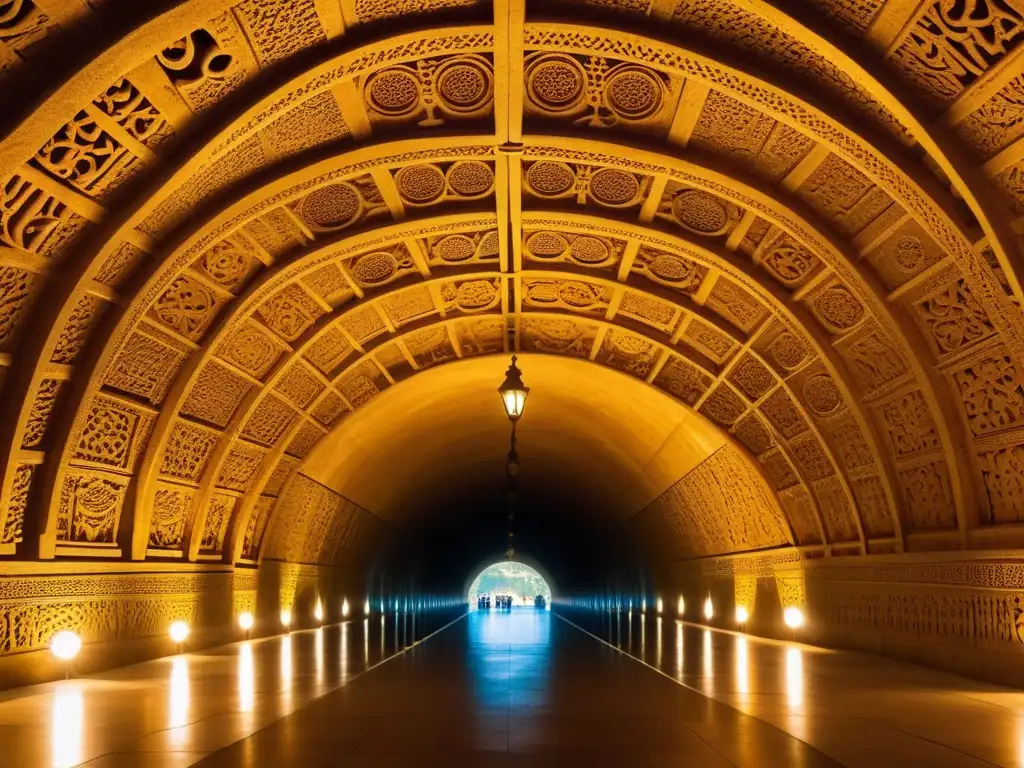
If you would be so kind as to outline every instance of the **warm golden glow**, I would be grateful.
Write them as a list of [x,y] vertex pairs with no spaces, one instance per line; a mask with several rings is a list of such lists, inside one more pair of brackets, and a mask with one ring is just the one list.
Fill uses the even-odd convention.
[[292,617],[291,610],[286,608],[281,610],[280,617],[281,624],[285,627],[290,627],[292,621]]
[[239,707],[242,712],[252,712],[255,701],[255,680],[254,663],[252,645],[246,641],[241,647],[238,659],[237,678],[237,686],[239,702]]
[[348,617],[350,613],[350,607],[348,599],[344,599],[342,606],[342,617]]
[[57,633],[51,638],[50,647],[53,654],[64,661],[69,661],[77,656],[81,649],[82,644],[80,637],[74,632],[69,630],[65,630]]
[[189,634],[189,627],[187,623],[183,621],[175,621],[170,627],[169,633],[173,641],[178,644],[183,643]]
[[56,689],[52,701],[51,732],[51,768],[70,768],[77,765],[83,761],[84,721],[84,698],[82,692],[75,682],[65,682]]
[[744,606],[737,606],[735,612],[736,622],[740,624],[744,624],[748,621],[749,617],[748,609]]
[[703,611],[705,619],[709,620],[714,617],[714,607],[712,599],[709,595],[704,602]]
[[791,707],[803,707],[803,659],[801,650],[797,648],[788,648],[786,658],[785,680],[787,704]]
[[[168,728],[173,729],[186,725],[189,721],[190,695],[190,682],[188,656],[176,656],[171,661],[170,691]],[[175,747],[182,748],[187,745],[175,743]],[[184,738],[186,734],[178,734]]]
[[248,632],[254,625],[254,618],[252,614],[248,612],[245,612],[239,615],[238,620],[240,628]]
[[322,622],[324,617],[324,610],[322,602],[318,599],[316,602],[314,609],[314,617],[318,622]]
[[785,609],[784,618],[786,625],[793,629],[796,629],[803,626],[805,622],[805,618],[802,611],[797,606],[791,606]]
[[684,596],[680,595],[677,602],[677,615],[681,617],[685,615],[685,603]]
[[525,407],[527,393],[521,390],[512,390],[501,393],[503,403],[506,413],[510,419],[517,420],[521,417]]
[[364,615],[368,616],[371,615],[372,608],[371,605],[371,601],[367,598],[364,604]]
[[664,605],[662,598],[658,597],[656,604],[657,614],[660,616],[663,612]]
[[742,694],[749,693],[749,666],[748,645],[746,637],[738,636],[736,639],[736,683],[737,691]]

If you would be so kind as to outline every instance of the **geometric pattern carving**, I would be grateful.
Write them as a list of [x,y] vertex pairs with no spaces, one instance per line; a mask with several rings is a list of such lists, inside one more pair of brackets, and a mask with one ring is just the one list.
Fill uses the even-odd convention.
[[779,388],[766,399],[760,406],[760,410],[785,438],[790,439],[808,429],[807,423],[801,415],[792,399],[785,388]]
[[657,374],[654,380],[654,384],[688,405],[692,405],[703,395],[712,380],[697,368],[680,357],[673,355]]
[[194,482],[198,481],[204,470],[220,434],[183,420],[177,420],[171,431],[163,457],[160,474]]
[[217,487],[245,493],[265,454],[263,449],[243,441],[236,441],[229,452],[222,465],[216,483]]
[[899,459],[922,452],[939,448],[940,444],[930,412],[921,392],[914,391],[895,398],[884,405],[881,410],[882,419],[888,434],[895,457]]
[[82,429],[78,444],[72,458],[75,463],[86,463],[131,472],[135,469],[135,461],[140,449],[146,442],[153,420],[153,416],[124,402],[102,397],[96,397],[89,411]]
[[268,394],[262,398],[253,411],[248,420],[243,431],[243,436],[257,443],[267,446],[273,446],[281,436],[292,421],[295,415],[294,411],[284,401],[272,394]]
[[955,373],[954,378],[962,400],[972,432],[978,436],[985,435],[1020,426],[1024,421],[1024,389],[1019,382],[1016,370],[1010,357],[1002,353],[986,357]]
[[775,383],[775,379],[765,366],[760,363],[753,357],[748,355],[735,367],[729,377],[730,382],[748,397],[751,401],[755,401],[765,394]]
[[1024,446],[1015,445],[987,453],[981,454],[979,458],[990,509],[992,524],[1024,522]]
[[966,282],[961,279],[915,306],[922,324],[935,344],[939,353],[954,352],[991,334],[994,330],[986,314],[973,295]]
[[186,355],[185,350],[163,343],[152,336],[136,332],[130,335],[124,346],[106,372],[104,382],[106,386],[144,398],[155,405],[161,402]]
[[947,470],[943,462],[933,461],[899,472],[909,519],[914,529],[937,529],[952,528],[956,526],[956,517],[950,491]]
[[219,347],[217,354],[255,378],[260,379],[269,371],[284,349],[273,341],[267,333],[263,331],[254,323],[245,323]]
[[279,392],[300,408],[305,409],[324,389],[325,385],[312,375],[305,366],[300,363],[295,363],[281,376],[274,389]]
[[199,341],[214,318],[223,301],[206,284],[186,275],[175,279],[156,301],[151,309],[151,316],[169,329],[193,341]]
[[196,418],[219,427],[225,427],[245,395],[253,388],[251,383],[215,360],[211,360],[203,367],[195,381],[181,410],[182,414]]
[[702,414],[724,426],[730,426],[745,412],[745,407],[741,399],[733,390],[723,383],[716,388],[705,400],[699,409]]
[[297,283],[286,287],[266,301],[258,310],[258,314],[265,324],[285,340],[295,341],[324,311]]

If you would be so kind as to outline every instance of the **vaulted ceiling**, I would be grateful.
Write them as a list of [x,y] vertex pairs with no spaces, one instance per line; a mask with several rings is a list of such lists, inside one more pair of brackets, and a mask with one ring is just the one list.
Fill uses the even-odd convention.
[[[608,424],[623,424],[635,402],[656,425],[657,403],[690,430],[694,448],[652,471],[653,450],[606,465],[633,470],[615,502],[665,558],[793,544],[819,555],[1019,546],[1024,542],[1024,344],[1020,263],[1024,208],[1024,5],[1020,0],[597,0],[593,2],[424,0],[212,0],[142,4],[125,0],[0,0],[0,83],[7,123],[0,147],[0,470],[0,556],[28,559],[78,556],[253,563],[266,551],[306,562],[337,559],[372,533],[328,528],[360,506],[400,524],[409,495],[375,489],[366,472],[442,476],[429,459],[428,422],[413,424],[416,400],[442,390],[462,399],[479,383],[491,398],[510,350],[579,360],[534,366],[565,412],[589,380],[614,375]],[[451,456],[450,478],[480,455],[464,424]],[[597,435],[568,415],[565,434]],[[730,504],[729,482],[744,477],[740,504]],[[407,408],[410,444],[398,444]]]

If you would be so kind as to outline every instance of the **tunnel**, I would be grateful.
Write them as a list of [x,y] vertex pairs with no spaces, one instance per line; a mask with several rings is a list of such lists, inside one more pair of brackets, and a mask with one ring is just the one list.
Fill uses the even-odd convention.
[[[1024,1],[1004,0],[0,0],[0,751],[20,766],[277,765],[343,760],[354,765],[683,764],[756,766],[1024,765],[1024,291]],[[471,593],[474,578],[491,565],[540,578],[546,595]]]

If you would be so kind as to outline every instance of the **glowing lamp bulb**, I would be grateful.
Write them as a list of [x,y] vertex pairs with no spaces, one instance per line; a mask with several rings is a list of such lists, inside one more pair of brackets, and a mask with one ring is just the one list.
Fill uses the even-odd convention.
[[344,617],[349,616],[350,608],[348,600],[344,599],[342,606],[342,613]]
[[282,625],[286,627],[290,626],[292,618],[290,609],[283,609],[280,614],[280,618]]
[[253,627],[254,623],[254,618],[252,614],[248,612],[240,613],[238,620],[240,628],[247,631]]
[[314,616],[317,621],[320,622],[323,620],[324,612],[322,603],[318,600],[315,605],[314,612]]
[[189,633],[189,626],[183,621],[175,621],[170,627],[170,636],[175,643],[180,644],[184,642]]
[[657,608],[657,614],[660,615],[663,613],[663,600],[659,597],[656,604]]
[[709,620],[714,617],[714,608],[712,600],[709,595],[704,602],[704,614],[705,618]]
[[683,596],[680,595],[677,602],[677,613],[679,616],[683,616],[685,612],[685,602]]
[[795,606],[789,606],[784,613],[784,620],[787,626],[793,629],[803,626],[805,619],[801,610]]
[[50,643],[51,650],[55,656],[65,661],[69,661],[75,657],[79,653],[82,644],[79,636],[73,631],[65,630],[59,632],[52,636]]
[[747,608],[743,606],[737,606],[735,613],[736,622],[740,624],[745,624],[749,617],[749,613]]
[[370,614],[372,609],[370,601],[367,599],[364,604],[364,614],[368,615]]

